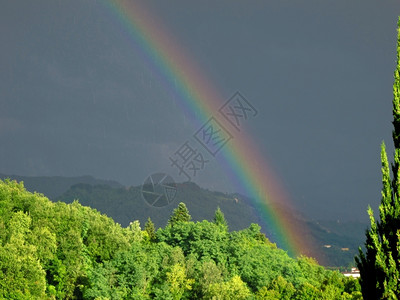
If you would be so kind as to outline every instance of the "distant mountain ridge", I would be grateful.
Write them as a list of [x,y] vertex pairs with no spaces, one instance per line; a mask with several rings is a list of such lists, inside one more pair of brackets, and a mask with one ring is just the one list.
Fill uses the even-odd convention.
[[[112,218],[126,228],[133,220],[139,220],[143,227],[149,216],[157,227],[165,226],[172,211],[180,201],[185,203],[194,221],[211,220],[218,206],[224,213],[229,226],[230,230],[240,230],[246,228],[252,223],[257,223],[270,238],[271,234],[266,227],[251,199],[239,194],[230,194],[204,189],[194,183],[188,182],[177,185],[177,194],[173,203],[164,207],[152,207],[142,198],[140,186],[134,187],[126,187],[114,181],[100,180],[90,176],[70,177],[39,177],[15,176],[0,174],[0,179],[7,178],[23,181],[27,190],[41,192],[52,200],[70,203],[77,199],[83,205],[92,207]],[[314,256],[322,265],[337,267],[346,267],[353,264],[353,260],[359,246],[363,245],[365,238],[364,232],[368,225],[357,222],[317,221],[307,219],[303,214],[283,205],[278,205],[279,214],[284,216],[287,220],[301,227],[299,231],[302,236],[310,235],[318,248],[316,253],[307,253],[307,255]],[[308,228],[309,232],[301,231],[302,228]]]
[[53,200],[61,195],[69,189],[73,185],[81,183],[93,185],[106,185],[112,187],[123,187],[120,183],[110,180],[105,180],[97,179],[89,175],[80,176],[74,177],[52,176],[29,176],[11,175],[1,174],[0,172],[0,179],[4,180],[4,179],[8,178],[19,181],[17,182],[23,181],[25,186],[28,191],[34,192],[36,191],[45,194],[49,198]]

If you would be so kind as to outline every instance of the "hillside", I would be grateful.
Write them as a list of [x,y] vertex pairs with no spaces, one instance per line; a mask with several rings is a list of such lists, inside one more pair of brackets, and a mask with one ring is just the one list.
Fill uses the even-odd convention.
[[0,298],[11,299],[296,299],[361,299],[358,280],[345,277],[338,272],[326,270],[311,259],[304,257],[293,259],[269,241],[260,231],[260,226],[253,224],[244,230],[228,232],[224,215],[220,210],[216,211],[212,221],[193,222],[185,205],[181,202],[169,218],[168,225],[156,231],[150,221],[142,229],[136,220],[127,227],[122,227],[110,218],[76,202],[70,204],[52,202],[40,194],[33,194],[25,190],[22,184],[8,180],[0,182],[0,278]]
[[0,172],[0,179],[5,180],[3,179],[9,178],[15,180],[19,182],[23,182],[26,189],[33,192],[36,191],[40,192],[44,194],[51,199],[54,199],[62,194],[68,190],[73,185],[81,183],[93,185],[106,185],[112,187],[122,187],[122,185],[115,181],[107,180],[100,180],[88,175],[84,176],[73,177],[51,176],[29,176],[11,175],[1,174]]
[[[270,236],[268,229],[258,215],[252,201],[243,195],[235,194],[228,194],[204,189],[193,183],[178,184],[176,198],[172,204],[164,207],[152,207],[143,200],[141,193],[141,186],[126,188],[116,182],[100,180],[88,176],[78,177],[30,177],[1,175],[15,179],[21,178],[28,181],[27,189],[31,191],[38,191],[46,195],[51,194],[50,200],[72,203],[76,198],[83,205],[92,207],[112,218],[123,226],[127,226],[134,220],[139,220],[142,225],[150,217],[157,228],[165,226],[174,207],[174,203],[184,202],[191,213],[193,220],[198,221],[212,219],[215,211],[219,206],[224,213],[230,230],[240,230],[246,228],[252,223],[258,223],[261,227],[261,231]],[[338,267],[344,268],[354,264],[354,256],[358,253],[357,248],[364,244],[366,224],[354,222],[346,222],[342,223],[335,221],[310,220],[298,211],[294,211],[288,207],[278,205],[285,218],[295,221],[303,229],[308,228],[310,232],[304,232],[304,235],[309,235],[314,242],[316,251],[308,254],[314,257],[325,266]]]
[[[78,198],[81,204],[95,208],[111,217],[125,227],[133,220],[139,220],[143,225],[149,216],[157,227],[165,226],[170,215],[174,205],[157,208],[150,206],[142,199],[140,187],[132,187],[128,189],[120,188],[112,188],[104,185],[96,186],[80,184],[71,187],[67,192],[55,199],[69,203]],[[364,231],[367,226],[361,223],[351,222],[340,223],[325,221],[315,221],[307,219],[304,215],[285,206],[279,206],[281,211],[281,215],[300,226],[303,235],[308,235],[317,249],[306,255],[311,255],[324,265],[334,267],[348,267],[354,265],[354,257],[358,252],[358,247],[364,244]],[[211,219],[216,209],[220,207],[225,214],[230,230],[240,230],[246,228],[252,223],[260,224],[261,230],[269,236],[273,235],[260,218],[250,199],[242,195],[235,194],[231,195],[203,189],[193,183],[179,184],[175,203],[184,202],[191,213],[193,220],[198,221],[205,219]]]

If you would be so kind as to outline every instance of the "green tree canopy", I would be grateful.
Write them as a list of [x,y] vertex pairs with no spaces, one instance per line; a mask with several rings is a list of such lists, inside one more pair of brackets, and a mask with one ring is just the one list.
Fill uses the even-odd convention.
[[[173,224],[157,230],[155,240],[150,243],[148,237],[153,230],[149,219],[145,226],[145,231],[141,229],[139,221],[134,221],[125,229],[111,219],[88,207],[82,206],[76,201],[70,204],[59,202],[53,203],[42,195],[27,192],[21,183],[0,180],[0,299],[91,299],[300,299],[350,299],[359,289],[358,282],[347,282],[345,277],[327,270],[311,260],[303,257],[296,259],[289,257],[285,251],[279,249],[262,234],[258,225],[254,224],[243,230],[230,232],[220,226],[224,223],[222,217],[216,222],[191,222],[189,214],[184,204],[179,205],[172,216]],[[218,212],[219,217],[223,216],[222,212]]]
[[168,222],[170,225],[174,225],[178,222],[189,222],[191,219],[191,217],[187,208],[185,204],[181,202],[176,209],[174,209],[173,213],[170,218]]
[[220,207],[219,206],[215,212],[214,219],[215,224],[216,224],[222,228],[227,231],[228,229],[228,224],[223,213],[220,209]]
[[150,241],[154,241],[156,237],[155,231],[156,232],[155,226],[150,217],[149,217],[146,223],[145,224],[145,228],[144,228],[148,235]]

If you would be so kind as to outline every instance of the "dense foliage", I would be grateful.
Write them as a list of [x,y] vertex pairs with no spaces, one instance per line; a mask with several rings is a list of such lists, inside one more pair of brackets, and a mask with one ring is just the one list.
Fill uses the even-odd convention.
[[[364,243],[364,233],[368,223],[350,221],[350,222],[322,220],[310,220],[290,208],[279,203],[274,203],[283,214],[285,219],[294,221],[296,228],[305,229],[303,234],[314,239],[314,246],[319,250],[307,255],[314,257],[326,266],[347,268],[355,266],[354,257],[358,252],[358,247]],[[143,225],[150,216],[156,227],[164,226],[168,221],[171,214],[170,206],[154,209],[144,201],[139,187],[132,187],[128,189],[119,187],[114,188],[104,185],[76,184],[56,199],[70,204],[77,198],[82,205],[93,207],[112,218],[123,226],[128,226],[132,219],[138,219]],[[231,230],[241,230],[248,227],[252,223],[260,224],[262,232],[268,233],[268,225],[260,219],[251,199],[239,194],[225,194],[220,192],[210,191],[202,188],[193,183],[186,182],[177,186],[178,193],[174,201],[185,203],[191,214],[192,220],[199,221],[206,219],[211,220],[218,207],[223,211]],[[43,192],[49,189],[31,189]],[[323,246],[329,244],[329,248]],[[343,252],[343,248],[348,249]]]
[[[23,181],[26,189],[30,191],[39,191],[54,201],[62,201],[70,204],[77,198],[82,205],[92,207],[112,218],[124,227],[128,226],[132,220],[139,220],[141,224],[145,224],[149,216],[156,228],[164,226],[168,221],[171,214],[171,206],[155,209],[147,204],[143,199],[140,186],[136,187],[125,187],[116,182],[100,180],[89,176],[77,177],[35,177],[0,174],[0,179],[12,178],[19,182]],[[318,249],[318,251],[311,251],[307,255],[316,258],[320,264],[328,267],[339,268],[345,270],[355,266],[354,258],[358,251],[359,246],[363,244],[365,229],[368,225],[365,221],[326,220],[312,220],[287,206],[280,208],[285,214],[285,220],[294,220],[297,224],[296,228],[308,229],[303,234],[314,240],[314,246],[309,249]],[[183,201],[191,213],[192,221],[212,220],[215,210],[219,207],[223,212],[231,230],[241,230],[248,227],[252,223],[260,224],[262,232],[268,233],[268,225],[263,221],[255,208],[253,200],[240,194],[230,194],[207,190],[198,186],[192,182],[177,184],[178,192],[174,201],[178,203]],[[307,214],[316,214],[311,210],[307,210]],[[281,203],[275,203],[278,207]]]
[[394,155],[394,162],[392,166],[393,179],[391,179],[389,165],[385,145],[382,144],[381,154],[382,170],[382,181],[383,183],[381,203],[379,209],[380,221],[375,220],[372,209],[369,207],[368,212],[371,223],[371,227],[366,233],[366,251],[365,255],[360,249],[358,258],[356,258],[357,264],[360,269],[362,292],[365,299],[400,299],[400,17],[398,24],[397,49],[397,66],[395,70],[393,90],[394,95],[393,102],[393,114],[394,118],[393,123],[394,127],[393,134],[393,138],[395,150]]
[[67,204],[61,202],[53,203],[41,194],[33,194],[25,190],[22,183],[7,180],[0,183],[0,298],[11,299],[242,299],[361,299],[358,281],[345,277],[338,272],[328,271],[309,258],[303,257],[292,259],[282,250],[276,248],[260,231],[260,227],[255,224],[244,230],[229,232],[227,223],[222,212],[218,208],[213,221],[192,222],[185,206],[182,202],[174,212],[166,226],[157,230],[149,218],[143,231],[138,221],[132,222],[126,229],[95,210],[75,202]]

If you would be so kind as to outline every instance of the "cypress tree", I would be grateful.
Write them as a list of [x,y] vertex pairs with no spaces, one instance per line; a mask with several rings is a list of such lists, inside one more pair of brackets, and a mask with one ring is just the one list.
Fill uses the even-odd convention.
[[381,203],[379,207],[379,211],[380,221],[374,219],[372,208],[368,207],[368,212],[371,224],[371,228],[366,231],[365,255],[360,247],[359,256],[355,259],[361,275],[360,282],[364,299],[396,299],[400,298],[400,203],[400,195],[399,191],[400,179],[400,17],[398,23],[397,48],[397,64],[394,74],[393,95],[394,93],[393,103],[394,129],[392,134],[395,148],[394,157],[394,163],[392,163],[392,169],[393,179],[391,179],[388,160],[384,143],[382,143],[381,150],[382,174],[382,181],[383,185],[381,193]]

